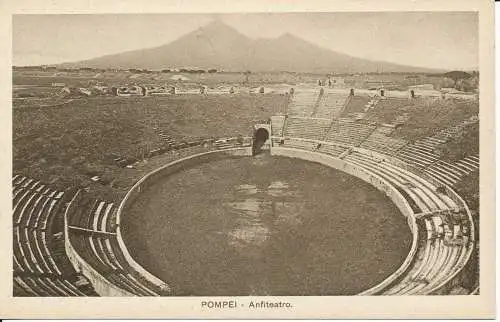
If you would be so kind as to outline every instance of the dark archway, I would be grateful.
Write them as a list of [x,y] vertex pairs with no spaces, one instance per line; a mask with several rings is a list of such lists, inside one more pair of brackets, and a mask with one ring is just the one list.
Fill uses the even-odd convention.
[[259,154],[261,152],[262,148],[265,143],[269,138],[269,133],[267,129],[263,128],[259,128],[254,132],[253,143],[253,155]]

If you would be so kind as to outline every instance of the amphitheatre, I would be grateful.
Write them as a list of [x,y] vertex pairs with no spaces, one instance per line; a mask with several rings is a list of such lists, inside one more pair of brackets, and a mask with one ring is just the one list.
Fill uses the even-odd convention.
[[[123,73],[81,71],[14,71],[13,136],[13,296],[205,296],[260,295],[378,295],[479,294],[479,118],[478,94],[439,91],[406,84],[393,89],[376,83],[371,75],[367,86],[356,86],[348,77],[336,83],[318,76],[294,76],[293,82],[263,81],[253,74],[243,82],[240,75],[230,75],[221,82],[215,73],[202,81],[189,74],[184,80],[172,79],[172,75]],[[86,85],[98,79],[109,86]],[[393,82],[404,82],[402,75]]]

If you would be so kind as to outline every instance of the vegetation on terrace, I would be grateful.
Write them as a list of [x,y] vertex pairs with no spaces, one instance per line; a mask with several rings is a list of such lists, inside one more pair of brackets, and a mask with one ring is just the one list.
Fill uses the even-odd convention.
[[456,161],[464,158],[469,155],[479,154],[479,123],[475,123],[468,126],[462,131],[458,133],[456,137],[446,143],[441,145],[437,147],[437,151],[440,155],[442,160],[452,161]]
[[13,90],[13,99],[20,98],[20,99],[27,98],[50,98],[63,96],[61,94],[61,88],[44,86],[45,87],[31,86],[15,86]]
[[479,204],[479,175],[480,171],[475,171],[468,175],[455,185],[455,189],[459,195],[463,197],[470,209],[474,214],[478,214],[480,205]]
[[159,134],[160,132],[180,141],[203,137],[222,137],[242,135],[251,135],[253,121],[264,119],[274,114],[273,107],[286,104],[286,97],[281,95],[225,95],[219,96],[179,95],[166,97],[126,98],[100,97],[73,100],[64,106],[39,108],[35,107],[22,107],[13,109],[13,170],[44,181],[62,189],[72,186],[92,186],[91,176],[98,175],[111,183],[120,172],[126,172],[114,162],[114,156],[138,157],[141,152],[157,148],[165,144]]
[[370,97],[366,96],[356,96],[356,95],[352,97],[350,101],[347,105],[342,114],[345,115],[352,113],[363,113],[365,108],[365,106],[371,99]]
[[395,99],[391,98],[378,103],[375,108],[369,111],[366,116],[368,119],[382,123],[391,123],[395,121],[396,117],[406,114],[408,118],[404,125],[398,128],[392,135],[395,137],[405,139],[411,142],[423,137],[431,136],[443,129],[455,125],[468,118],[479,113],[479,102],[454,99],[424,98],[418,98],[413,100],[403,99]]

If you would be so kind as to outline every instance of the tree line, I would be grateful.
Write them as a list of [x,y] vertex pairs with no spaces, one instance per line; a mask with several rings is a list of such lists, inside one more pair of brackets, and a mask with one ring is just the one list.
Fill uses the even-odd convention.
[[[72,68],[65,68],[53,66],[13,66],[13,70],[26,71],[54,71],[71,72],[78,71],[101,72],[111,71],[114,72],[129,72],[139,74],[149,74],[158,73],[157,70],[144,69],[132,68],[127,69],[97,68],[86,67]],[[193,74],[214,73],[223,72],[214,68],[205,70],[203,69],[196,69],[182,68],[180,69],[163,69],[158,72],[165,73],[172,73],[176,72]]]

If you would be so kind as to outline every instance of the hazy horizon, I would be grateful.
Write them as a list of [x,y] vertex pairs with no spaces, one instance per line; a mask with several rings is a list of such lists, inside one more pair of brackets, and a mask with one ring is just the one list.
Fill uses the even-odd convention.
[[289,33],[321,47],[360,58],[428,68],[472,70],[478,68],[478,17],[476,12],[402,12],[340,13],[260,13],[238,14],[137,14],[13,15],[13,64],[18,66],[52,64],[83,60],[126,51],[154,47],[169,43],[217,19],[250,38],[272,38]]

